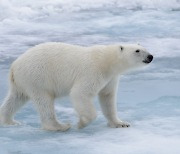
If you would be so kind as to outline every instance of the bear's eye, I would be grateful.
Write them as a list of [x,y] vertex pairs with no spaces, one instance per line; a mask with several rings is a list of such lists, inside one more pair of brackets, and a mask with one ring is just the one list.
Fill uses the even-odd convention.
[[124,49],[121,45],[120,47],[121,51]]
[[139,50],[134,51],[137,53],[138,53],[141,51]]

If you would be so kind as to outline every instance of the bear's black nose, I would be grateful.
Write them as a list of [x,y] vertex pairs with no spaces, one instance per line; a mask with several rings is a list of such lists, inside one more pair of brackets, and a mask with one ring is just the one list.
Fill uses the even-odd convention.
[[149,63],[150,62],[153,60],[153,56],[152,55],[148,55],[147,60],[148,58]]

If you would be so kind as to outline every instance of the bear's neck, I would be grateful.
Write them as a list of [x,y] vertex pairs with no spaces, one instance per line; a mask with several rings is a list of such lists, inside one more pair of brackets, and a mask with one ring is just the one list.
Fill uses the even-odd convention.
[[119,59],[116,57],[118,56],[116,51],[110,51],[105,48],[101,48],[100,50],[99,48],[97,52],[97,50],[93,51],[92,52],[92,59],[94,64],[96,64],[96,66],[95,66],[98,70],[104,77],[109,78],[120,75],[121,74],[125,72],[126,70],[127,69],[123,67],[125,62],[122,58],[121,64],[119,64]]

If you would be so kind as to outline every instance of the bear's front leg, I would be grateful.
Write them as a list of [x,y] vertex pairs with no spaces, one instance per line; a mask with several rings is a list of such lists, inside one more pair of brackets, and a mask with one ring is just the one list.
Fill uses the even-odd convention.
[[72,103],[75,109],[78,114],[79,118],[78,127],[80,129],[85,127],[96,118],[96,111],[93,104],[93,97],[85,93],[85,90],[83,90],[78,88],[74,88],[71,92],[70,96],[71,96]]
[[118,117],[117,113],[116,98],[117,89],[118,83],[118,79],[116,78],[112,80],[105,86],[105,88],[100,91],[99,95],[99,99],[102,110],[102,111],[104,115],[108,121],[108,126],[115,128],[126,127],[130,127],[130,124],[126,122],[121,121]]

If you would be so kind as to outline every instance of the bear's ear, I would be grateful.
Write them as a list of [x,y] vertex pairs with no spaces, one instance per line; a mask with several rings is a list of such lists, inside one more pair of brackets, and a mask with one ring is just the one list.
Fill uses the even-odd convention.
[[123,51],[124,47],[122,46],[120,46],[120,51]]

